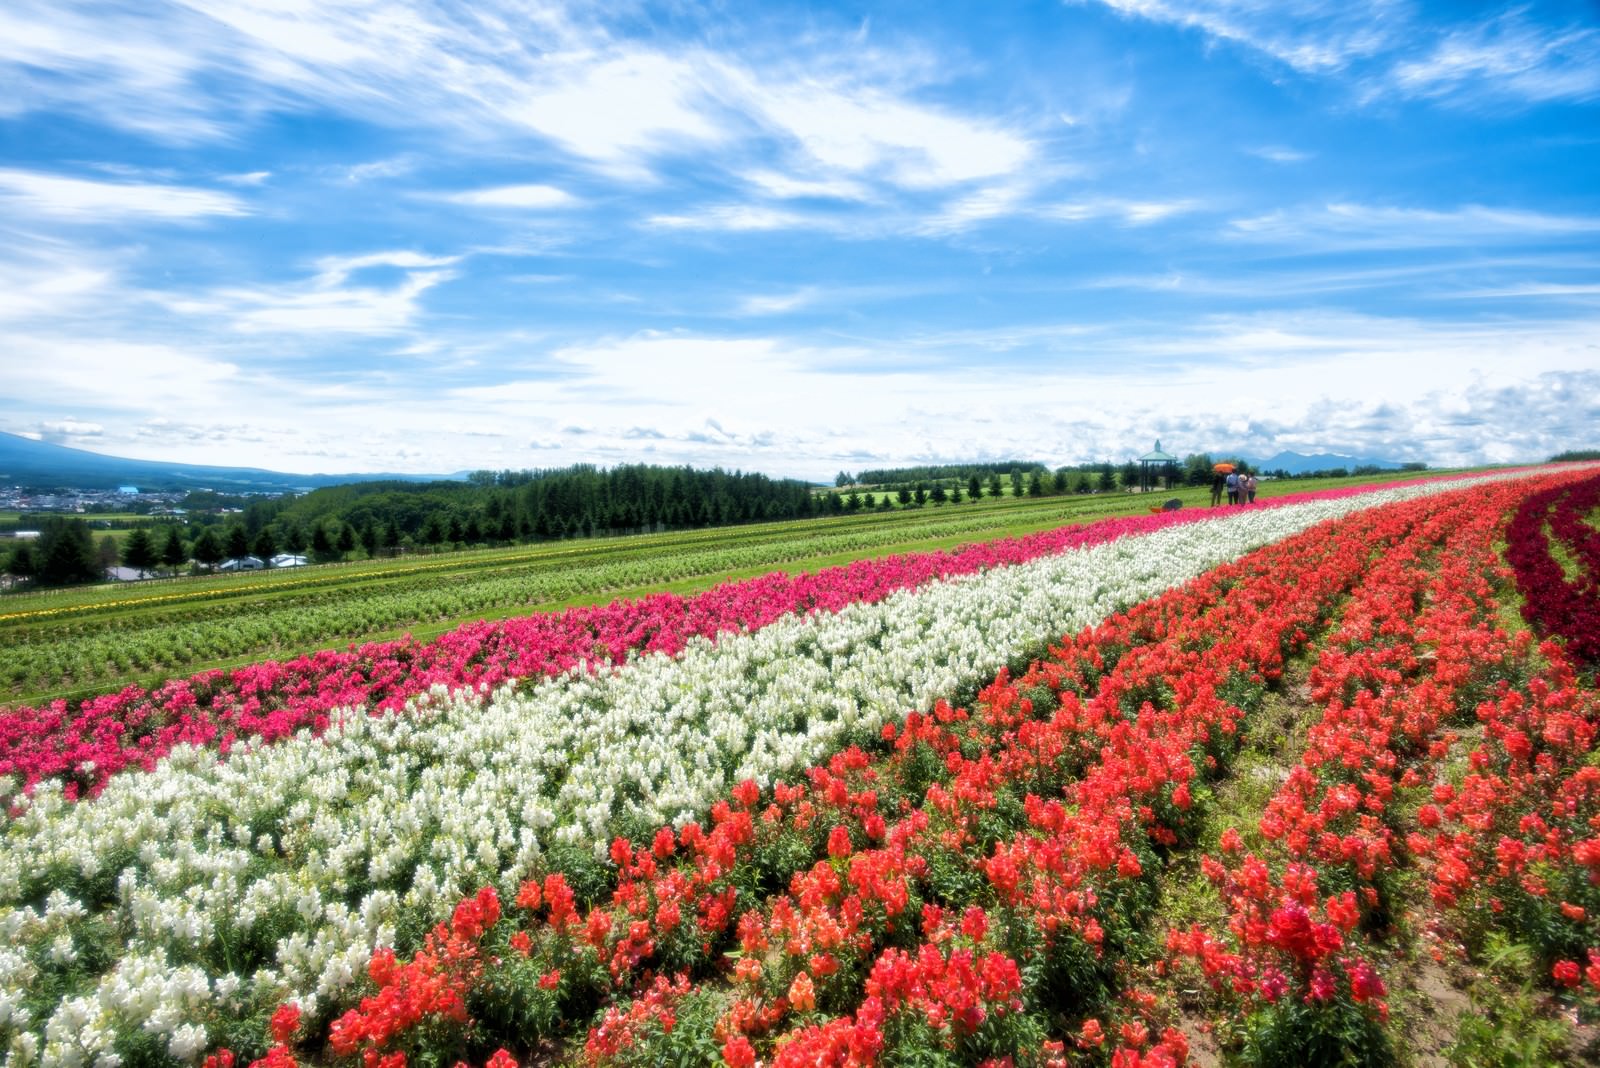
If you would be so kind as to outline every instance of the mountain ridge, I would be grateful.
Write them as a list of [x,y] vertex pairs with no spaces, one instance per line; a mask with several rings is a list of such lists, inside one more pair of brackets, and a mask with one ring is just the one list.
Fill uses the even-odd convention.
[[1405,465],[1401,462],[1367,457],[1358,457],[1332,453],[1303,454],[1289,450],[1282,450],[1270,458],[1262,460],[1250,459],[1251,465],[1259,470],[1271,471],[1286,470],[1292,475],[1315,471],[1342,468],[1353,470],[1357,467],[1374,467],[1385,470],[1399,470]]
[[203,488],[232,493],[277,493],[307,490],[356,482],[389,481],[426,482],[463,480],[464,472],[447,475],[386,473],[295,474],[259,468],[187,464],[120,457],[60,445],[0,431],[0,484],[70,487],[80,489],[104,489],[131,484],[145,490]]

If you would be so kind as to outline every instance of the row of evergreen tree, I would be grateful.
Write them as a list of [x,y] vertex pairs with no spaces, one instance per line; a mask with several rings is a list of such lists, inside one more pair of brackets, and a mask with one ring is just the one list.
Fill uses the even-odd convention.
[[604,470],[589,464],[553,470],[476,472],[465,481],[418,483],[397,481],[348,484],[296,495],[249,501],[237,516],[194,516],[188,538],[178,523],[135,529],[114,552],[94,543],[91,530],[82,521],[59,516],[45,521],[36,542],[20,542],[0,562],[0,570],[52,586],[95,581],[115,562],[141,572],[184,567],[191,561],[205,568],[250,555],[266,560],[278,553],[307,554],[314,562],[340,561],[359,549],[374,557],[404,550],[686,529],[837,514],[846,510],[842,500],[816,496],[807,482],[734,471],[630,465]]
[[1049,475],[1049,467],[1035,461],[1006,460],[952,465],[931,465],[884,469],[867,469],[854,474],[842,470],[835,479],[836,488],[854,486],[883,486],[896,487],[903,484],[915,485],[919,483],[956,482],[966,483],[975,476],[985,483],[994,475],[1007,479],[1014,473],[1020,473],[1026,477],[1037,471]]

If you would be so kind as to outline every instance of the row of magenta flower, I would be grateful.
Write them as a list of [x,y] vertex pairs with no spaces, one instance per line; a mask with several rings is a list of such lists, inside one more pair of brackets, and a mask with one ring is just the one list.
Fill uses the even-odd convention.
[[[467,624],[425,644],[406,638],[198,674],[148,689],[135,686],[76,702],[63,700],[0,712],[0,777],[11,776],[31,791],[40,782],[58,784],[69,799],[96,795],[111,777],[125,770],[147,770],[180,743],[214,748],[223,756],[241,739],[276,741],[306,728],[320,734],[338,708],[366,707],[374,714],[389,714],[435,686],[492,688],[508,680],[558,675],[579,666],[621,662],[631,654],[676,653],[692,638],[753,631],[792,614],[834,611],[936,581],[1211,517],[1206,511],[1177,512],[1106,520],[940,551],[889,556],[798,575],[779,573],[723,584],[691,597],[662,594],[502,621]],[[1356,495],[1373,486],[1274,497],[1272,506]]]
[[[1593,916],[1600,907],[1600,770],[1589,766],[1597,709],[1559,649],[1501,629],[1497,599],[1510,577],[1493,550],[1504,518],[1535,485],[1509,483],[1360,513],[1260,551],[1066,640],[1018,680],[1001,673],[969,711],[946,706],[886,728],[875,752],[843,751],[795,784],[741,784],[700,823],[613,842],[610,867],[528,880],[512,902],[480,890],[403,959],[381,950],[369,964],[370,994],[343,1014],[304,1021],[290,1004],[273,1017],[269,1065],[292,1065],[297,1049],[383,1068],[482,1057],[497,1068],[576,1042],[589,1063],[873,1064],[913,1049],[961,1063],[1165,1065],[1185,1062],[1189,1045],[1167,995],[1196,973],[1207,979],[1206,1013],[1247,1021],[1230,1036],[1265,1064],[1332,1040],[1357,1060],[1392,1057],[1380,932],[1427,910],[1470,939],[1497,925],[1537,943],[1550,982],[1595,996],[1600,980]],[[1309,685],[1322,718],[1308,731],[1305,750],[1254,826],[1217,828],[1215,796],[1290,658],[1315,645]],[[1196,859],[1222,902],[1217,915],[1167,931],[1157,920],[1175,873]],[[1465,746],[1458,729],[1475,717],[1486,726],[1459,783],[1443,774]],[[1396,873],[1419,869],[1433,892],[1423,902],[1404,901]]]

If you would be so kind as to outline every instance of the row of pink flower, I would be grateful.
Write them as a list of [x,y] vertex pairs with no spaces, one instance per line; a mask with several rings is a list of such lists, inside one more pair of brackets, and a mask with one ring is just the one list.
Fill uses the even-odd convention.
[[[150,691],[136,686],[76,702],[60,701],[0,713],[0,775],[19,776],[26,790],[43,781],[58,781],[68,799],[96,795],[110,777],[126,769],[149,769],[177,745],[213,746],[224,756],[239,739],[279,740],[306,728],[321,733],[334,709],[365,706],[374,714],[393,712],[432,687],[494,687],[508,680],[558,674],[583,664],[620,663],[630,652],[676,654],[692,638],[759,629],[791,613],[832,612],[934,581],[1219,516],[1215,511],[1196,509],[1111,519],[938,551],[888,556],[798,575],[776,572],[747,580],[727,582],[690,597],[666,593],[502,621],[469,623],[424,644],[409,637],[174,679]],[[1277,497],[1254,507],[1272,507],[1356,495],[1379,487],[1366,485]],[[1433,480],[1385,483],[1384,488]]]

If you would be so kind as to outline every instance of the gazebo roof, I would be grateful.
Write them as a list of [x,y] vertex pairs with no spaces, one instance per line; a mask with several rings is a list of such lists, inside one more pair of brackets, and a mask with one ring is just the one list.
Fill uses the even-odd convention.
[[1140,462],[1176,462],[1179,458],[1162,450],[1160,440],[1156,439],[1154,450],[1138,458]]

